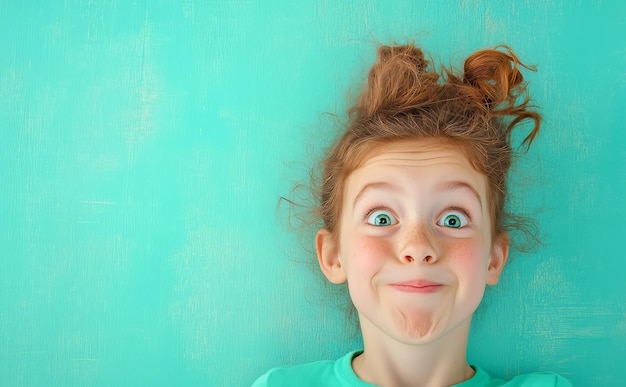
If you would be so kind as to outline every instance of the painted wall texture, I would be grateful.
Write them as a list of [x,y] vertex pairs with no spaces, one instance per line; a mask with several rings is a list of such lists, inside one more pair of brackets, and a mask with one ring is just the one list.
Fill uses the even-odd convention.
[[277,207],[279,196],[288,195],[294,183],[306,182],[308,170],[333,133],[325,112],[342,114],[348,91],[361,80],[375,56],[376,42],[415,40],[437,60],[458,65],[472,50],[501,43],[510,44],[524,61],[537,65],[539,72],[529,75],[530,88],[545,117],[543,132],[516,170],[515,208],[535,213],[545,244],[532,254],[516,254],[499,285],[490,292],[474,323],[468,358],[498,377],[509,377],[522,372],[552,369],[580,386],[619,386],[626,380],[626,263],[624,248],[626,225],[626,133],[623,116],[626,105],[626,3],[617,1],[200,1],[0,1],[0,386],[246,386],[272,366],[335,358],[359,346],[359,339],[305,260],[312,258],[301,243],[314,235],[292,233],[285,206]]

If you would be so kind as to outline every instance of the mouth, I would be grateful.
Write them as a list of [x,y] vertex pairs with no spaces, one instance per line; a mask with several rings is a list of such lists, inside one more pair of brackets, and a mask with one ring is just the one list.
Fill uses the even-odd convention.
[[433,293],[438,291],[443,288],[443,284],[425,280],[413,280],[415,281],[410,281],[390,284],[389,286],[396,290],[404,292],[413,293]]

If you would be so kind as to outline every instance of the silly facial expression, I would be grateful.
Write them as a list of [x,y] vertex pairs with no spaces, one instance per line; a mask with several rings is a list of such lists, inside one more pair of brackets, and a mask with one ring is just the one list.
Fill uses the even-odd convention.
[[337,283],[347,281],[351,298],[358,312],[364,337],[370,332],[402,342],[416,344],[431,342],[456,329],[469,329],[470,318],[482,299],[486,284],[496,284],[506,258],[508,249],[506,237],[492,241],[486,177],[471,166],[464,154],[454,145],[430,139],[396,142],[383,146],[346,178],[338,234],[320,230],[317,237],[317,248],[320,265],[330,281]]

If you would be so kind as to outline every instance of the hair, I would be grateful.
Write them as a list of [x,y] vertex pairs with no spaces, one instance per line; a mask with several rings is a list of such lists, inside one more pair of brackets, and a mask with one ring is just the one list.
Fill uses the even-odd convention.
[[488,181],[488,198],[493,238],[509,231],[510,225],[504,210],[507,193],[507,176],[512,160],[511,132],[524,121],[531,120],[534,125],[521,144],[529,148],[539,130],[541,118],[529,103],[530,99],[520,68],[535,69],[522,63],[509,47],[503,46],[476,51],[465,60],[462,73],[443,67],[439,72],[426,60],[422,51],[413,45],[383,46],[378,49],[377,60],[369,72],[366,84],[355,104],[349,109],[346,130],[331,147],[322,162],[322,171],[316,213],[330,232],[337,233],[345,182],[348,175],[363,164],[375,148],[395,141],[427,139],[439,139],[459,147],[474,169],[486,176]]

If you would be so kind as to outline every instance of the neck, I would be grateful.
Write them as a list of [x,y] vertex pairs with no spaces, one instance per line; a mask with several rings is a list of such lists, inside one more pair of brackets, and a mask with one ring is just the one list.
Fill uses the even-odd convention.
[[423,344],[414,344],[391,340],[387,337],[381,340],[380,331],[376,332],[378,328],[365,321],[361,326],[364,344],[364,352],[354,360],[352,365],[355,372],[362,380],[373,384],[398,387],[419,385],[428,386],[454,385],[472,377],[474,372],[466,360],[467,341],[469,332],[469,321],[433,342],[427,342]]

